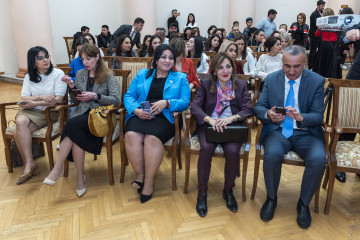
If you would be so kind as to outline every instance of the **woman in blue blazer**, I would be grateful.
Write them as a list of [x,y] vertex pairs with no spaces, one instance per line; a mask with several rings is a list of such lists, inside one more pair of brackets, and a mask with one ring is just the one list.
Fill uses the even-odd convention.
[[190,88],[187,80],[187,76],[183,73],[173,71],[172,68],[175,64],[175,52],[173,48],[167,45],[161,45],[156,48],[152,65],[152,69],[148,69],[140,70],[132,82],[127,92],[124,96],[124,104],[128,113],[126,117],[125,132],[125,146],[128,158],[136,174],[136,179],[131,183],[132,187],[137,188],[140,194],[140,200],[142,203],[147,201],[152,197],[155,175],[162,161],[164,153],[164,148],[163,144],[173,137],[175,133],[174,120],[172,113],[176,111],[184,111],[189,107],[190,99]]

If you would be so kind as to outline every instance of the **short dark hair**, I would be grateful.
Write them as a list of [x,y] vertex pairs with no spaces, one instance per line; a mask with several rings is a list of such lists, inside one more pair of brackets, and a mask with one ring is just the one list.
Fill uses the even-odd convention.
[[345,14],[354,14],[353,10],[351,10],[353,9],[349,7],[345,7],[340,13],[340,15]]
[[[162,54],[165,50],[170,50],[172,52],[174,59],[174,66],[176,62],[175,52],[174,49],[170,45],[164,44],[161,45],[159,45],[155,50],[155,51],[152,63],[152,68],[148,70],[147,75],[146,73],[146,78],[149,78],[153,73],[156,69],[157,67],[157,63],[156,63],[160,58]],[[171,69],[170,71],[172,71]]]
[[237,24],[239,25],[239,22],[238,21],[234,21],[233,23],[233,27],[236,23]]
[[319,0],[318,2],[317,0],[317,6],[321,5],[325,5],[325,2],[323,0]]
[[86,30],[90,30],[90,28],[86,26],[82,26],[81,28],[81,32],[85,32]]
[[246,22],[251,21],[253,21],[253,18],[249,17],[247,19],[246,17]]
[[173,23],[170,24],[168,28],[170,29],[170,28],[174,26],[178,29],[178,28],[177,24],[173,22]]
[[140,23],[144,24],[145,22],[142,18],[138,17],[134,20],[134,24]]
[[174,13],[173,12],[177,11],[177,9],[174,9],[170,12]]
[[108,31],[109,29],[108,25],[102,25],[102,28],[106,28]]
[[82,36],[83,37],[80,37],[76,40],[75,47],[86,44],[87,43],[89,43],[88,39],[86,39],[86,38]]
[[270,9],[268,12],[268,16],[275,14],[277,14],[277,11],[273,9]]
[[[44,52],[45,56],[49,56],[49,54],[47,50],[43,47],[39,46],[37,46],[29,49],[27,53],[27,58],[28,72],[30,80],[31,81],[37,83],[39,83],[41,80],[38,70],[35,65],[36,59],[38,56],[39,52]],[[45,75],[49,75],[52,72],[53,68],[51,61],[50,62],[49,68],[48,70],[45,74]]]
[[267,48],[267,49],[269,52],[274,45],[275,45],[278,40],[281,42],[281,39],[277,37],[269,37],[264,44],[265,48]]
[[256,35],[257,35],[261,32],[265,32],[264,31],[263,29],[256,29],[254,33]]
[[250,35],[250,34],[254,33],[258,30],[257,29],[256,27],[251,27],[249,30],[249,37]]

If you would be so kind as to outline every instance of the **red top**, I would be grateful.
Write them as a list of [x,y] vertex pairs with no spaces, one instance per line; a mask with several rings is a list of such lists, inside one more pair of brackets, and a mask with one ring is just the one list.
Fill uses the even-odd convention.
[[320,31],[316,31],[315,34],[316,37],[320,37],[320,36],[322,37],[322,41],[337,41],[337,33],[333,32]]
[[[187,73],[187,77],[189,84],[194,84],[194,88],[196,88],[196,90],[199,86],[199,81],[196,74],[195,69],[195,68],[194,64],[192,60],[187,58],[182,58],[181,62],[182,68],[182,72],[186,72]],[[178,71],[174,66],[171,70]]]

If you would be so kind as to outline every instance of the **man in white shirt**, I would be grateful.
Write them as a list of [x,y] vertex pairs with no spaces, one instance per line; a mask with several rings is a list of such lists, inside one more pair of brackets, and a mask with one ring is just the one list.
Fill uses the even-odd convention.
[[[283,69],[276,72],[272,73],[267,76],[261,96],[255,107],[255,116],[263,120],[264,124],[261,135],[261,142],[264,148],[263,170],[267,192],[267,198],[260,212],[260,216],[263,221],[270,221],[273,217],[275,209],[277,205],[277,192],[280,182],[282,162],[286,153],[290,151],[294,151],[305,161],[305,169],[302,180],[300,197],[297,206],[298,215],[297,220],[298,225],[302,228],[308,228],[311,223],[311,215],[309,209],[309,204],[313,196],[320,184],[326,165],[326,159],[324,141],[324,133],[322,126],[324,103],[324,77],[305,69],[306,51],[304,47],[294,45],[284,49],[283,60]],[[279,111],[278,107],[285,107],[286,111],[285,116]]]

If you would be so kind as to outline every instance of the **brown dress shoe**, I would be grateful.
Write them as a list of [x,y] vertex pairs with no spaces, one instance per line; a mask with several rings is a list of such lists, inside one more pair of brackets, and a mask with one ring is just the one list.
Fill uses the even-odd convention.
[[37,166],[35,164],[32,169],[27,173],[20,176],[17,181],[16,184],[19,185],[24,183],[31,179],[31,178],[33,175],[37,175],[39,172],[39,170]]

